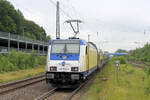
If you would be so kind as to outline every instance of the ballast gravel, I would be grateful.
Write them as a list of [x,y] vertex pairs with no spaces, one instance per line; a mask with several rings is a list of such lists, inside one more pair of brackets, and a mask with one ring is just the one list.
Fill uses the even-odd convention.
[[40,82],[39,82],[35,84],[33,84],[29,86],[24,87],[19,89],[17,89],[6,94],[0,94],[0,100],[33,100],[44,93],[52,89],[52,86],[50,84],[46,84],[45,80]]

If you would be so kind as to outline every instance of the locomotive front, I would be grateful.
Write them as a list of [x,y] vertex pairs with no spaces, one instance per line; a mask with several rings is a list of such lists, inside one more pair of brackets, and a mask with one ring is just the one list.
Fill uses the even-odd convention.
[[47,58],[46,81],[48,83],[54,83],[55,85],[60,84],[69,84],[79,82],[79,81],[81,78],[80,73],[83,69],[82,61],[83,57],[81,57],[84,50],[81,49],[84,49],[80,47],[81,43],[82,42],[78,39],[71,39],[63,40],[60,39],[56,40],[52,40],[49,46],[48,54]]

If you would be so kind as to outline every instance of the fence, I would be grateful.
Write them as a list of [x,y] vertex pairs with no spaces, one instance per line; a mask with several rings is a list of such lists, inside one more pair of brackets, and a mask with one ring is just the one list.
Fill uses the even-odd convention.
[[[17,48],[10,48],[10,51],[13,50],[17,51],[15,52],[21,51],[25,53],[30,53],[34,52],[38,55],[44,55],[42,56],[47,55],[47,51],[41,51],[29,49],[21,49],[20,47],[19,51]],[[9,53],[8,48],[9,47],[6,47],[0,46],[0,54],[2,54]],[[10,52],[10,53],[11,53],[12,52]]]
[[27,37],[17,35],[4,32],[0,32],[0,38],[13,40],[21,42],[25,42],[30,43],[38,44],[47,46],[49,43],[43,41],[31,39]]
[[[39,55],[45,55],[47,54],[47,50],[45,50],[45,46],[47,48],[49,44],[50,43],[38,40],[31,39],[27,37],[17,35],[4,32],[0,32],[0,39],[3,39],[8,40],[7,47],[5,45],[5,47],[0,45],[0,53],[10,53],[10,50],[13,49],[17,51],[21,51],[27,53],[31,53],[33,51],[37,53]],[[11,46],[9,45],[11,45],[11,41],[15,41],[17,44],[17,48],[15,48]],[[25,46],[25,48],[20,48],[20,43],[23,43]],[[28,49],[28,44],[32,45],[32,49]],[[33,46],[37,46],[38,48],[37,50],[33,48],[35,47]],[[40,47],[42,47],[43,50],[41,51]]]

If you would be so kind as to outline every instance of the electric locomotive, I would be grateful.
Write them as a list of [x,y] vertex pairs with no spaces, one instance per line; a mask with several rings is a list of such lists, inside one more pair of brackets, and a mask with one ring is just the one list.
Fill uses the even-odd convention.
[[99,59],[98,52],[97,48],[95,44],[91,42],[86,42],[85,40],[77,38],[73,39],[57,39],[51,40],[50,44],[49,45],[47,60],[46,73],[46,82],[55,85],[69,85],[77,83],[81,83],[83,81],[93,72],[98,69],[98,63]]

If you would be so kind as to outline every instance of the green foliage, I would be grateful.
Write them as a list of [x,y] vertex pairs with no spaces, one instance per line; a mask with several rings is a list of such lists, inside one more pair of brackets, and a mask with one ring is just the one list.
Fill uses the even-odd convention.
[[147,86],[145,88],[145,94],[148,95],[150,94],[150,80],[147,81]]
[[135,69],[131,69],[128,67],[129,65],[127,62],[125,65],[124,63],[124,67],[122,64],[121,72],[122,71],[127,75],[133,74],[137,72],[136,71]]
[[114,64],[116,60],[119,60],[120,62],[120,64],[126,64],[126,58],[122,56],[117,56],[112,59],[114,62]]
[[150,44],[147,43],[143,48],[138,48],[134,50],[130,51],[129,55],[129,59],[135,61],[146,62],[150,62],[150,51],[149,53],[150,49]]
[[[149,61],[150,63],[150,44],[146,43],[148,44],[145,44],[143,48],[138,48],[134,50],[130,51],[128,58],[128,59],[133,61],[144,62],[148,64],[150,64]],[[148,66],[145,70],[145,72],[147,76],[148,82],[147,81],[147,86],[145,88],[145,94],[148,95],[150,94],[150,78],[149,80],[150,72],[150,66]]]
[[23,15],[21,11],[19,10],[15,10],[15,8],[10,4],[11,3],[5,0],[0,0],[0,31],[13,33],[14,34],[23,35],[21,36],[25,35],[25,36],[33,39],[45,41],[49,42],[49,36],[46,36],[46,33],[44,29],[32,21],[26,20]]
[[148,95],[150,94],[150,87],[146,87],[145,90],[145,94]]
[[145,71],[147,75],[148,78],[150,75],[150,68],[148,67]]
[[45,65],[46,63],[46,57],[44,56],[36,56],[34,52],[31,54],[25,54],[22,52],[21,51],[17,53],[15,51],[11,51],[13,52],[9,55],[8,54],[4,55],[0,54],[0,72],[4,72],[15,71],[25,69],[37,67],[41,65]]
[[115,53],[128,53],[128,51],[122,49],[118,49]]
[[[119,79],[117,82],[116,78],[117,80],[117,73],[116,68],[114,62],[115,61],[110,61],[101,71],[97,76],[93,83],[90,87],[86,88],[84,95],[81,98],[81,100],[149,100],[150,96],[150,88],[147,86],[150,86],[150,80],[148,84],[147,83],[148,79],[146,79],[143,81],[142,77],[145,77],[146,75],[144,71],[144,70],[141,69],[133,66],[134,65],[128,64],[121,64],[120,67],[118,75],[119,75],[118,79]],[[105,80],[104,82],[103,78],[107,78],[106,82]]]

